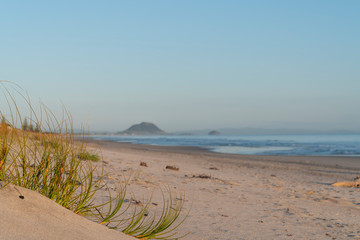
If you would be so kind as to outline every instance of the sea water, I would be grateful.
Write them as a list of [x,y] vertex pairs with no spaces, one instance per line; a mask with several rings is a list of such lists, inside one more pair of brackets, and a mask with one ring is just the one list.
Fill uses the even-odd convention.
[[320,135],[248,135],[226,136],[222,135],[218,136],[174,136],[176,135],[167,136],[94,136],[94,138],[102,140],[107,140],[119,142],[126,142],[138,144],[143,144],[167,146],[192,146],[204,148],[214,152],[238,154],[265,155],[291,155],[314,156],[360,156],[360,134],[337,134],[327,135],[324,134]]

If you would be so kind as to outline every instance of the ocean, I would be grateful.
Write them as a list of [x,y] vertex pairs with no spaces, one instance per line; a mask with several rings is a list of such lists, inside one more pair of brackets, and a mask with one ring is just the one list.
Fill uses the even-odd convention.
[[263,155],[278,155],[301,156],[356,156],[360,157],[360,134],[339,134],[327,135],[323,134],[321,135],[239,135],[235,136],[231,135],[227,136],[223,135],[215,136],[139,136],[93,136],[93,138],[101,140],[108,140],[118,142],[127,142],[137,144],[144,144],[166,146],[192,146],[204,148],[214,152],[238,154]]

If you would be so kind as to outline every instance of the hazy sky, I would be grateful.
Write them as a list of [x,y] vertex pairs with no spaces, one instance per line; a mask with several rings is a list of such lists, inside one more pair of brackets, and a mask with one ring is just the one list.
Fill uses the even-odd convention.
[[197,0],[159,1],[155,0],[133,1],[0,1],[0,79],[12,81],[25,88],[34,102],[43,101],[56,112],[61,106],[61,100],[72,114],[76,126],[89,121],[91,130],[103,130],[118,131],[143,121],[153,122],[166,131],[230,127],[244,127],[328,129],[360,129],[360,1],[319,0],[283,1]]

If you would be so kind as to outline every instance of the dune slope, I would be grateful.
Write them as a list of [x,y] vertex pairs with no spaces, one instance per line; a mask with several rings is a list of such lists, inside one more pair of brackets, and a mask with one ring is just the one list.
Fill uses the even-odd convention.
[[64,208],[53,201],[33,191],[9,184],[2,188],[0,186],[0,240],[10,239],[14,240],[19,239],[37,240],[46,239],[80,239],[94,240],[103,239],[130,240],[135,238],[90,221]]

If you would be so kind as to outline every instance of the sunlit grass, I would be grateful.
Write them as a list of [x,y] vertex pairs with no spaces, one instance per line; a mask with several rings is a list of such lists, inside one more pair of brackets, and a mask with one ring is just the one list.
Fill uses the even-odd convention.
[[[85,143],[77,143],[74,136],[71,118],[70,114],[64,109],[62,119],[58,120],[55,116],[46,106],[42,104],[38,114],[33,108],[29,100],[21,92],[16,85],[11,91],[3,84],[10,84],[0,80],[2,94],[0,101],[7,102],[7,109],[0,110],[1,123],[0,128],[0,181],[17,185],[37,192],[53,200],[64,207],[76,213],[87,217],[92,220],[141,239],[172,239],[176,234],[176,230],[186,217],[180,218],[184,202],[184,195],[180,193],[173,194],[168,188],[163,195],[163,203],[161,215],[157,216],[149,211],[150,201],[146,204],[131,206],[131,203],[125,203],[127,181],[118,182],[115,195],[108,192],[109,201],[95,205],[96,193],[100,190],[106,188],[107,183],[104,179],[104,172],[92,163],[101,160],[101,156],[88,152]],[[24,118],[17,101],[24,101],[30,113],[28,119],[36,128],[16,126],[24,123]],[[131,211],[130,217],[125,217]]]
[[100,160],[100,156],[99,155],[88,152],[81,152],[77,155],[79,159],[84,160],[88,160],[92,161],[97,162]]

